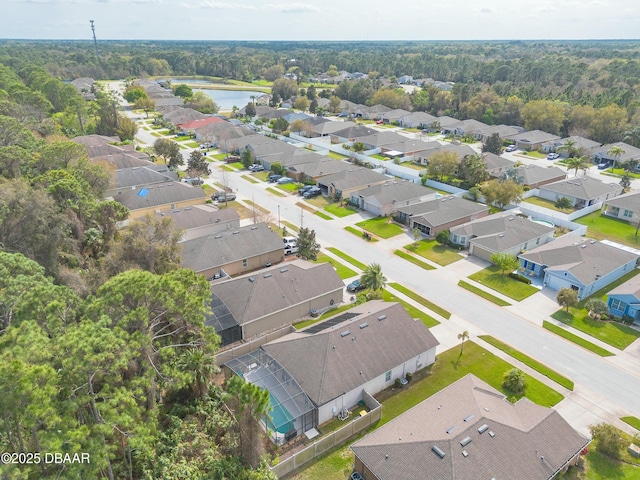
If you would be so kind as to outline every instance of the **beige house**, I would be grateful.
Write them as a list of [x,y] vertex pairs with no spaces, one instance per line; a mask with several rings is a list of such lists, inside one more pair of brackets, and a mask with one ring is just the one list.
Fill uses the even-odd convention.
[[389,181],[391,178],[364,167],[354,167],[352,169],[325,176],[317,180],[317,184],[322,190],[324,194],[332,197],[349,198],[353,192],[375,185],[382,184]]
[[152,215],[158,211],[164,211],[187,207],[205,203],[206,197],[201,187],[195,187],[189,184],[175,181],[163,183],[139,186],[119,190],[116,194],[112,196],[112,199],[122,204],[130,210],[130,219],[142,218],[148,214]]

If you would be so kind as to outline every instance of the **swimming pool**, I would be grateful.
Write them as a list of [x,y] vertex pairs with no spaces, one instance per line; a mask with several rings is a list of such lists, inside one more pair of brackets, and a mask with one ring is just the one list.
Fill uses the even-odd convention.
[[547,226],[551,227],[555,227],[555,224],[549,221],[541,219],[532,219],[533,222],[536,223]]
[[270,402],[271,410],[269,414],[271,426],[279,433],[285,434],[294,429],[294,419],[293,417],[283,404],[279,403],[277,399],[270,393]]

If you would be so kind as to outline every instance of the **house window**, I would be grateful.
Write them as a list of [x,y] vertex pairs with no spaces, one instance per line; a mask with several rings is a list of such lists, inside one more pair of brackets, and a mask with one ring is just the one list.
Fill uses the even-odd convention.
[[617,299],[612,299],[611,301],[610,308],[617,311],[624,312],[627,305],[627,304]]
[[633,211],[625,209],[623,215],[623,216],[627,218],[631,218],[633,215]]
[[536,245],[538,245],[540,241],[540,240],[539,236],[536,240]]
[[248,261],[247,259],[243,259],[242,261],[242,265],[243,267],[247,267],[248,265]]
[[391,371],[387,371],[385,374],[385,381],[387,382],[391,380],[391,373],[392,373]]

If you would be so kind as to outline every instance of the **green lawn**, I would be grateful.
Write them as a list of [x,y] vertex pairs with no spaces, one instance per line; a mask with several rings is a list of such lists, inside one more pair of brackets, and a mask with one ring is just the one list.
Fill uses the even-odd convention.
[[225,171],[229,172],[233,172],[236,171],[236,170],[228,165],[224,164],[219,166],[221,167],[220,168]]
[[635,247],[640,247],[640,236],[635,235],[636,226],[630,224],[624,221],[610,217],[605,216],[600,214],[600,210],[590,214],[575,220],[575,222],[584,225],[588,226],[587,236],[599,240],[606,239],[621,243]]
[[612,353],[570,332],[556,325],[546,321],[543,321],[543,327],[548,330],[586,349],[591,351],[596,354],[604,357],[613,355]]
[[299,184],[295,183],[287,183],[285,184],[278,184],[276,188],[289,193],[297,192],[299,190],[300,186]]
[[356,225],[382,238],[387,239],[402,233],[403,232],[403,228],[396,224],[389,221],[389,218],[385,217],[378,217],[356,223]]
[[500,306],[508,306],[512,304],[503,300],[490,293],[483,290],[462,280],[458,281],[458,286],[459,286],[475,294]]
[[287,195],[276,189],[268,187],[266,190],[267,191],[277,196],[282,197],[286,197]]
[[[363,235],[363,231],[362,231],[350,226],[348,226],[344,227],[344,229],[349,232],[355,235],[364,239]],[[374,243],[374,242],[378,242],[378,238],[372,237],[367,241]]]
[[[585,458],[585,468],[580,468],[572,467],[564,474],[559,474],[558,480],[636,480],[640,479],[640,468],[638,459],[632,458],[627,452],[623,452],[622,461],[614,459],[603,454],[597,450],[596,441],[589,446],[589,451]],[[622,432],[620,434],[630,442],[632,437]]]
[[[251,183],[259,183],[258,181],[249,175],[244,175],[240,178],[242,178],[250,182]],[[285,195],[279,194],[283,196]],[[271,189],[266,189],[269,190]]]
[[403,162],[402,161],[401,166],[409,168],[420,171],[423,170],[425,170],[425,166],[423,166],[411,161],[406,161],[408,162]]
[[351,278],[357,275],[357,273],[348,267],[339,262],[323,253],[319,253],[314,263],[330,263],[336,270],[336,272],[341,279]]
[[333,220],[333,218],[328,215],[327,215],[321,211],[315,211],[314,214],[326,220]]
[[516,301],[521,301],[539,291],[537,288],[514,279],[505,274],[502,274],[500,268],[496,266],[490,266],[471,275],[468,278],[492,289]]
[[621,417],[620,419],[637,430],[640,431],[640,419],[636,417],[632,416],[628,416],[624,417]]
[[353,207],[345,207],[335,203],[332,203],[325,206],[324,210],[332,214],[337,217],[341,218],[350,215],[357,213],[357,208]]
[[[378,396],[382,404],[382,417],[375,427],[380,427],[467,374],[472,373],[511,398],[511,393],[503,390],[502,385],[503,377],[513,366],[474,343],[467,340],[464,345],[462,356],[459,348],[453,348],[438,355],[436,363],[424,374],[417,374],[409,385],[390,397],[387,391]],[[348,448],[349,444],[361,437],[361,435],[348,441],[346,445],[334,449],[311,464],[306,469],[292,477],[287,477],[291,480],[346,480],[350,472],[353,456]],[[536,403],[549,408],[564,399],[562,395],[535,379],[526,376],[527,388],[525,396]]]
[[267,182],[268,180],[268,176],[272,174],[272,172],[268,171],[263,171],[261,172],[255,172],[251,174],[254,177],[264,182]]
[[596,320],[589,317],[586,309],[570,308],[570,311],[562,310],[557,311],[551,315],[553,318],[621,350],[623,350],[640,337],[639,331],[617,322]]
[[352,257],[333,247],[329,247],[327,250],[351,264],[355,266],[361,270],[366,270],[367,266],[361,262],[360,262]]
[[409,251],[419,255],[442,266],[448,265],[462,259],[463,258],[458,251],[450,247],[438,244],[437,241],[424,239],[418,242],[417,248],[414,243],[405,246],[404,248]]
[[387,290],[382,290],[382,300],[389,302],[397,302],[403,305],[412,318],[418,319],[429,328],[433,327],[439,324],[440,322],[426,313],[394,295]]
[[395,250],[394,254],[420,267],[426,270],[432,270],[436,268],[431,265],[426,263],[409,254],[404,251],[400,250]]
[[291,230],[297,232],[301,231],[300,230],[297,226],[289,222],[283,220],[281,223],[286,226]]
[[555,206],[555,202],[545,199],[538,197],[533,196],[527,198],[522,201],[528,203],[546,208],[552,210],[567,214],[575,211],[575,208],[563,209],[558,208]]
[[[618,168],[614,169],[610,168],[606,170],[607,172],[620,177],[624,176],[625,172],[625,170],[621,168]],[[632,172],[627,172],[630,178],[640,178],[640,175],[636,173]]]
[[547,155],[546,153],[542,153],[537,151],[520,151],[522,152],[518,152],[518,154],[539,159],[546,159]]
[[212,157],[217,160],[220,161],[224,160],[228,155],[225,153],[218,153],[216,154],[208,154],[207,157]]
[[350,157],[344,155],[331,151],[330,151],[327,156],[328,157],[333,159],[342,160]]
[[493,337],[489,335],[481,335],[480,338],[490,344],[518,360],[562,386],[563,386],[569,390],[574,390],[574,383],[566,377],[551,369],[534,359]]
[[451,318],[451,313],[439,306],[435,304],[423,297],[401,285],[396,283],[389,283],[389,286],[397,290],[425,307],[447,319]]
[[244,200],[244,202],[253,208],[262,212],[266,214],[270,214],[271,212],[267,209],[261,206],[250,200]]
[[376,159],[384,161],[388,160],[389,158],[379,154],[373,154],[369,157]]

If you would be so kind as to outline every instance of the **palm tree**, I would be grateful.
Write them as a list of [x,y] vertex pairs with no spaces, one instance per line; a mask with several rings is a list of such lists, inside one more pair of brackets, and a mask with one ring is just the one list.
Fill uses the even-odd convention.
[[375,291],[379,291],[384,289],[387,280],[382,271],[380,264],[373,263],[368,266],[364,271],[360,279],[360,283],[364,288],[369,289]]
[[580,156],[582,157],[574,158],[569,158],[567,159],[565,164],[568,169],[574,169],[575,171],[575,176],[577,176],[577,172],[579,169],[583,169],[587,162],[587,157],[585,156]]
[[517,395],[523,394],[526,388],[525,374],[523,371],[516,368],[513,369],[505,373],[503,380],[503,387],[508,390]]
[[459,356],[461,356],[463,352],[464,341],[469,339],[469,335],[468,331],[465,330],[456,337],[460,340],[461,340],[461,350]]
[[613,168],[617,167],[616,166],[616,163],[620,160],[621,156],[626,152],[623,148],[617,145],[614,145],[609,149],[608,154],[614,157],[614,163]]
[[579,153],[579,149],[575,146],[577,142],[575,140],[571,139],[567,139],[567,141],[561,146],[556,148],[556,152],[559,153],[563,151],[567,151],[569,159],[570,158],[574,157]]

